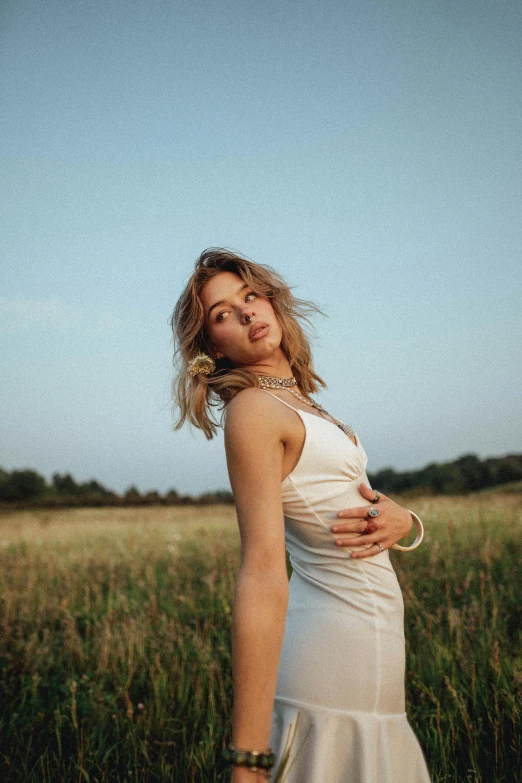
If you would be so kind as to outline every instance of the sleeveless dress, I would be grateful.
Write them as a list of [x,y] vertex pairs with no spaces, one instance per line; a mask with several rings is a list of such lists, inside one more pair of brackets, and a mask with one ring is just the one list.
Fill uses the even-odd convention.
[[369,485],[366,469],[368,458],[356,434],[357,445],[335,424],[317,415],[300,410],[267,392],[299,414],[305,427],[305,441],[299,463],[281,484],[285,522],[285,540],[293,571],[289,585],[289,602],[279,667],[271,731],[270,744],[277,756],[273,776],[289,748],[289,755],[281,783],[430,783],[425,757],[406,716],[404,683],[405,667],[404,608],[400,587],[387,550],[365,559],[350,559],[350,549],[336,546],[331,528],[340,509],[369,505],[357,489],[362,481]]

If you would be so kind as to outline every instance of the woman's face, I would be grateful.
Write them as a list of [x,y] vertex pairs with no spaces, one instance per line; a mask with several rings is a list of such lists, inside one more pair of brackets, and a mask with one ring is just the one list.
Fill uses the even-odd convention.
[[200,297],[205,313],[204,325],[215,358],[226,357],[240,367],[261,366],[281,352],[282,329],[271,304],[267,298],[257,294],[234,272],[224,271],[211,278],[201,290]]

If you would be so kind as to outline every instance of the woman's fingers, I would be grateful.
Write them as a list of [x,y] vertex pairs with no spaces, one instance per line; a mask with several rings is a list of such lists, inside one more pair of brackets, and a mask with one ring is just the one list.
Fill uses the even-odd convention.
[[349,536],[354,533],[368,534],[376,532],[380,527],[373,521],[356,520],[335,525],[331,528],[332,534],[340,536],[342,535]]
[[336,546],[348,547],[357,547],[355,548],[365,547],[378,541],[384,546],[383,535],[379,530],[363,537],[360,536],[355,538],[342,538],[336,537],[335,542]]
[[[352,551],[350,554],[350,559],[360,559],[374,556],[381,553],[381,549],[374,544],[367,549],[360,551]],[[378,543],[380,543],[384,551],[390,547],[382,541]]]
[[[368,506],[356,508],[342,510],[337,513],[338,518],[343,520],[342,522],[338,522],[331,526],[332,533],[337,534],[365,533],[373,533],[379,528],[375,518],[368,517]],[[349,519],[350,521],[343,521]]]
[[347,533],[361,533],[367,530],[368,524],[366,520],[354,519],[354,520],[340,524],[336,524],[331,527],[331,531],[336,534]]
[[344,519],[347,518],[352,519],[357,518],[362,519],[360,518],[368,519],[368,514],[369,506],[367,506],[345,509],[338,511],[336,516],[340,519]]
[[[363,482],[359,486],[359,491],[364,497],[374,503],[376,496],[376,490],[371,488]],[[388,497],[381,492],[380,495],[379,501],[386,499]]]

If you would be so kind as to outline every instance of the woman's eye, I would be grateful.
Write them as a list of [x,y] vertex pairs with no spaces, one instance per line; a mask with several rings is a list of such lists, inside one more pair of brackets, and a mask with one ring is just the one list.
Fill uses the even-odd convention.
[[[221,322],[225,319],[224,318],[228,313],[227,311],[221,311],[216,317],[216,322]],[[257,294],[253,292],[249,292],[245,297],[245,301],[250,301],[250,297],[256,298]]]

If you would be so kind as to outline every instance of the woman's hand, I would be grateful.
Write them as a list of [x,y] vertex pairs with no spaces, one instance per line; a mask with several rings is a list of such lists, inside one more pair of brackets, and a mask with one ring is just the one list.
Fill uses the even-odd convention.
[[[405,537],[412,528],[413,520],[409,511],[381,493],[380,499],[374,507],[380,511],[379,515],[375,517],[368,517],[368,505],[342,510],[337,513],[337,518],[350,521],[334,524],[330,529],[336,536],[336,545],[353,548],[358,547],[360,551],[351,551],[351,558],[361,558],[373,556],[379,553],[380,548],[375,547],[361,548],[378,542],[383,549],[387,549]],[[368,487],[365,483],[361,483],[359,490],[362,496],[371,504],[376,498],[376,491]],[[353,538],[354,533],[362,534]]]

